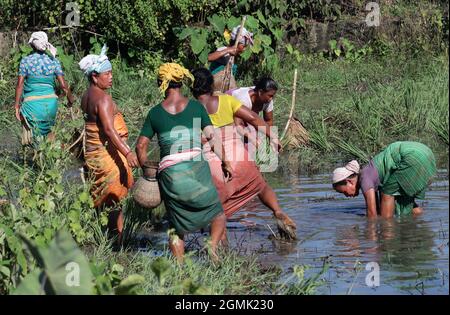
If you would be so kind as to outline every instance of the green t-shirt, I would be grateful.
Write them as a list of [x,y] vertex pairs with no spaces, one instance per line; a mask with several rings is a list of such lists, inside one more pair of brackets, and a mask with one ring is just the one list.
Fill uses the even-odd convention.
[[158,142],[160,147],[160,158],[162,159],[164,156],[189,150],[195,147],[201,148],[201,131],[207,126],[212,125],[207,112],[203,106],[198,101],[190,100],[183,111],[176,114],[170,114],[159,104],[152,108],[148,113],[141,131],[140,136],[144,136],[150,139],[156,134],[158,138]]

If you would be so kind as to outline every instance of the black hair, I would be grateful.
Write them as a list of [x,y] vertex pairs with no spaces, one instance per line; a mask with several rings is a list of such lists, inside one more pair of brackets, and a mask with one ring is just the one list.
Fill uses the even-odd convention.
[[[183,84],[181,83],[183,82],[179,82],[169,81],[168,88],[166,89],[177,88],[181,88]],[[157,79],[157,83],[158,87],[161,85],[162,81],[163,80]]]
[[96,75],[100,74],[96,71],[93,71],[89,74],[88,79],[90,83],[93,83],[94,82],[92,78],[94,74]]
[[214,80],[213,76],[209,70],[205,68],[197,68],[192,71],[192,75],[194,76],[194,81],[193,85],[191,89],[192,92],[194,97],[196,98],[201,95],[207,94],[211,94],[213,91],[213,86]]
[[263,77],[255,81],[255,91],[261,91],[265,92],[272,91],[272,90],[276,91],[278,90],[278,86],[276,82],[272,78],[268,77]]
[[360,174],[355,173],[342,180],[338,182],[334,183],[333,184],[333,188],[335,188],[339,186],[345,186],[347,183],[347,179],[351,179],[359,175]]

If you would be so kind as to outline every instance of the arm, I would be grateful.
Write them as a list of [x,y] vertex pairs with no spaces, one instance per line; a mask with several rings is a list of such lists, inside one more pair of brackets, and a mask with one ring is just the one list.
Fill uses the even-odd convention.
[[[203,132],[204,134],[209,143],[210,143],[211,149],[219,158],[222,162],[222,168],[227,179],[230,180],[232,179],[232,170],[231,165],[227,158],[226,159],[225,149],[221,142],[220,143],[220,138],[215,136],[214,128],[211,125],[204,127]],[[222,148],[220,149],[222,150],[217,150],[218,147]]]
[[252,125],[259,131],[262,129],[265,134],[273,144],[277,147],[278,147],[278,152],[281,148],[281,145],[278,140],[276,136],[273,134],[271,129],[268,124],[264,121],[255,113],[251,110],[244,106],[241,106],[235,113],[236,117],[240,118],[247,123]]
[[234,117],[234,124],[235,122],[236,129],[241,136],[244,137],[248,137],[248,133],[245,128],[245,124],[243,120],[237,117]]
[[20,106],[23,90],[25,77],[19,74],[17,84],[16,83],[15,99],[15,103],[14,108],[15,106],[15,113],[16,117],[20,122],[22,119],[22,118],[20,114]]
[[148,160],[147,151],[148,153],[148,148],[150,141],[150,139],[144,136],[139,136],[136,146],[136,152],[138,160],[140,165],[143,170],[144,175],[149,175],[147,174],[146,173],[146,169],[144,166]]
[[68,106],[72,106],[73,102],[74,104],[74,99],[73,95],[72,95],[69,87],[66,82],[63,75],[58,75],[57,78],[62,90],[63,90],[65,95],[67,98],[68,102]]
[[368,218],[376,218],[377,216],[377,209],[376,194],[374,188],[370,189],[364,193],[364,196],[366,204],[366,213]]
[[257,138],[254,137],[252,133],[248,132],[248,129],[244,128],[246,127],[244,121],[241,119],[237,117],[235,117],[234,120],[237,132],[243,137],[246,137],[250,143],[251,142],[253,145],[257,146],[261,143],[260,142]]
[[273,126],[273,111],[269,111],[269,112],[264,111],[263,114],[264,121],[270,126]]
[[216,60],[226,55],[227,54],[229,54],[233,56],[236,54],[236,49],[233,47],[226,47],[228,48],[218,51],[217,50],[209,54],[208,55],[208,61],[211,62]]
[[110,96],[104,96],[100,101],[98,105],[98,113],[100,121],[103,127],[104,131],[106,135],[118,151],[122,153],[126,158],[130,167],[138,167],[138,162],[136,157],[129,147],[121,138],[117,132],[114,127],[114,113],[113,104]]
[[[206,138],[210,144],[211,150],[212,151],[218,156],[221,161],[225,163],[226,161],[225,157],[225,153],[223,145],[220,143],[220,139],[219,138],[215,136],[215,132],[213,126],[209,125],[210,126],[206,126],[203,130],[203,132]],[[221,150],[219,151],[215,149],[219,148],[220,146]]]

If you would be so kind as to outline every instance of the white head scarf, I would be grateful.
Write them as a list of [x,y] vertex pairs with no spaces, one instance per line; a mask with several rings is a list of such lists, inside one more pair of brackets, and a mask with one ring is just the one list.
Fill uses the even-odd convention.
[[102,73],[111,70],[112,66],[106,54],[107,48],[105,44],[101,51],[100,55],[90,54],[86,56],[79,62],[79,66],[82,71],[88,76],[93,72]]
[[360,170],[360,166],[359,164],[356,160],[352,160],[343,167],[336,168],[333,173],[332,180],[333,184],[337,183],[344,180],[350,176],[354,174],[359,174]]
[[[241,33],[241,39],[240,37],[239,43],[246,45],[250,44],[253,45],[253,33],[250,33],[244,26]],[[234,27],[231,34],[231,38],[232,40],[236,40],[240,27],[241,26],[238,26]]]
[[40,32],[33,32],[29,41],[29,44],[37,50],[40,51],[44,51],[48,49],[53,57],[55,57],[57,53],[57,49],[51,44],[48,42],[48,38],[46,33],[42,31],[38,31]]

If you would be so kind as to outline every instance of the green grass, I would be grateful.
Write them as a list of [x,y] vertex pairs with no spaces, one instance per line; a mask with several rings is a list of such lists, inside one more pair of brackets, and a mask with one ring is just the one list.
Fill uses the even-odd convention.
[[[446,55],[440,58],[424,56],[414,60],[401,54],[378,58],[367,58],[356,63],[344,60],[330,61],[318,56],[310,56],[298,64],[288,62],[272,76],[279,82],[280,89],[275,99],[275,124],[283,131],[290,108],[293,70],[299,68],[296,110],[295,114],[303,123],[311,136],[311,145],[284,153],[290,158],[299,160],[298,166],[301,171],[330,171],[333,165],[355,157],[364,162],[386,145],[397,140],[415,140],[427,144],[442,158],[441,165],[448,165],[448,61]],[[146,278],[141,293],[154,294],[194,293],[231,294],[311,294],[318,285],[319,277],[302,278],[303,272],[299,268],[292,276],[290,285],[286,286],[279,282],[281,271],[276,268],[262,267],[255,256],[240,256],[234,249],[224,254],[221,266],[214,266],[202,251],[191,253],[185,265],[179,267],[165,251],[163,255],[170,266],[162,283],[152,267],[157,258],[133,252],[126,248],[119,252],[113,252],[104,234],[100,220],[90,205],[86,187],[65,181],[60,174],[77,164],[61,147],[45,145],[40,149],[40,162],[33,166],[22,166],[20,159],[20,125],[15,119],[12,107],[14,100],[15,72],[5,72],[4,81],[0,81],[0,131],[6,140],[1,144],[8,150],[2,150],[0,169],[2,173],[0,184],[0,196],[15,201],[21,199],[20,208],[1,208],[3,221],[13,230],[21,231],[31,238],[46,243],[61,225],[68,225],[72,234],[94,263],[103,266],[97,274],[98,287],[104,282],[106,287],[118,279],[136,273]],[[149,109],[162,100],[154,79],[143,76],[118,61],[114,61],[114,85],[110,93],[124,115],[129,131],[129,143],[133,146]],[[10,278],[0,277],[0,292],[5,292],[28,272],[21,267],[23,260],[14,238],[10,236],[9,243],[0,247],[0,258],[9,268]],[[144,213],[127,200],[123,208],[128,215],[126,243],[132,245],[138,229],[161,221],[164,211],[163,206],[151,213]],[[57,137],[61,143],[71,143],[73,131],[82,128],[83,121],[78,101],[72,110],[62,108],[58,114]],[[67,79],[79,101],[88,84],[74,63],[66,72]],[[243,86],[251,84],[253,78],[243,77],[238,83]],[[152,158],[157,159],[157,145],[152,141]],[[8,61],[2,60],[2,69],[8,68]],[[47,203],[45,199],[51,200],[59,206]]]
[[[306,266],[294,266],[293,271],[286,274],[276,265],[265,266],[260,263],[256,254],[242,256],[237,249],[218,251],[222,261],[218,264],[212,263],[204,249],[186,252],[184,264],[178,264],[167,250],[162,251],[157,257],[145,252],[133,253],[129,251],[111,252],[107,246],[99,246],[90,255],[90,259],[100,265],[107,266],[106,270],[118,270],[112,264],[124,266],[119,276],[123,278],[135,274],[140,274],[144,279],[140,294],[204,294],[225,295],[234,294],[243,295],[280,294],[307,295],[316,293],[317,288],[324,284],[323,275],[328,270],[328,265],[323,265],[323,270],[310,276],[305,276],[305,270],[310,268]],[[280,280],[281,276],[284,280]]]
[[[295,115],[303,122],[311,137],[311,144],[309,148],[299,148],[298,153],[302,168],[327,171],[331,164],[358,157],[363,162],[390,143],[399,140],[410,140],[423,142],[432,148],[436,153],[447,152],[448,138],[448,61],[444,55],[440,58],[424,57],[417,59],[407,59],[400,55],[381,58],[369,58],[361,62],[351,63],[345,60],[330,62],[317,57],[317,61],[310,60],[298,65],[299,77]],[[291,91],[289,74],[293,73],[293,67],[274,74],[275,78],[282,83],[281,88],[275,99],[275,109],[276,125],[282,129],[286,121],[290,105],[290,95]],[[440,164],[446,164],[444,159]]]
[[[18,233],[33,241],[39,246],[46,246],[60,229],[67,228],[73,236],[83,251],[89,258],[93,272],[96,294],[110,294],[117,293],[123,279],[139,280],[141,284],[135,293],[146,294],[313,294],[316,287],[321,286],[320,273],[307,278],[292,274],[289,283],[278,283],[279,278],[282,272],[277,266],[263,267],[255,254],[241,255],[239,249],[233,248],[220,251],[221,262],[217,265],[211,262],[205,248],[198,248],[187,253],[185,263],[179,266],[167,249],[162,252],[163,258],[137,252],[134,247],[139,230],[152,228],[152,224],[160,221],[163,211],[163,207],[150,211],[137,207],[130,197],[121,203],[125,216],[124,246],[118,251],[113,251],[111,242],[105,233],[106,215],[104,211],[99,215],[95,210],[88,191],[89,185],[83,185],[63,176],[71,167],[71,157],[58,140],[53,143],[45,141],[39,145],[34,164],[23,164],[20,160],[16,162],[3,153],[0,165],[0,198],[6,198],[10,203],[0,205],[0,214],[2,218],[0,225],[0,293],[5,294],[11,293],[21,282],[23,278],[36,268],[36,262],[21,244]],[[70,124],[59,124],[57,128],[58,138],[62,138],[72,128]]]
[[[438,57],[423,56],[415,59],[400,54],[381,57],[371,57],[355,62],[344,60],[331,61],[319,56],[309,56],[299,63],[287,61],[285,67],[272,74],[279,84],[280,89],[275,98],[275,123],[279,130],[283,130],[289,112],[292,89],[292,78],[294,67],[299,70],[296,107],[295,115],[299,118],[311,134],[311,150],[301,149],[298,157],[316,152],[315,156],[320,156],[332,163],[354,157],[370,156],[375,154],[384,146],[396,140],[412,140],[421,141],[438,151],[446,150],[448,139],[448,64],[446,56]],[[150,108],[160,102],[162,98],[157,88],[155,80],[141,75],[118,60],[114,60],[114,84],[110,93],[124,115],[129,131],[129,144],[134,145],[144,120]],[[0,106],[0,119],[3,129],[12,130],[11,136],[19,139],[20,128],[14,119],[12,109],[15,77],[5,77],[6,82],[1,83],[0,90],[2,102]],[[66,69],[66,77],[79,100],[88,84],[74,63],[70,69]],[[65,116],[63,121],[72,123],[74,128],[82,128],[81,111],[77,102],[74,108],[76,123],[71,122],[70,116]],[[250,85],[254,78],[244,77],[238,83],[242,86]],[[157,158],[157,145],[152,145],[153,157]],[[189,90],[185,88],[186,95],[190,95]]]

